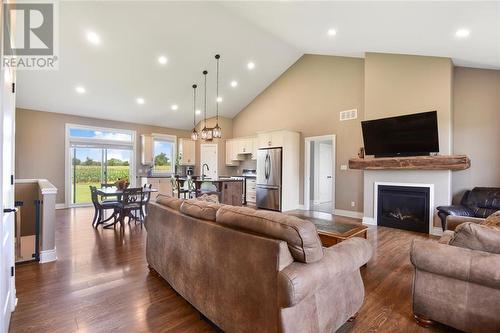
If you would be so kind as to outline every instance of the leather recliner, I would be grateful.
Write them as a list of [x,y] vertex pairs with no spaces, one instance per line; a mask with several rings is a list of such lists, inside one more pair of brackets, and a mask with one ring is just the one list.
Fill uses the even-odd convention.
[[460,205],[442,206],[437,206],[438,215],[441,220],[443,231],[447,229],[446,219],[449,215],[454,216],[462,216],[480,218],[485,218],[497,211],[500,210],[500,187],[476,187],[465,192],[461,200]]

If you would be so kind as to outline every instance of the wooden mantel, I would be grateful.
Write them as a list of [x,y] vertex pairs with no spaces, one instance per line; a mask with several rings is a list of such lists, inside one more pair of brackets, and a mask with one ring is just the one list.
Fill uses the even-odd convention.
[[375,170],[464,170],[470,167],[470,159],[465,155],[438,155],[434,156],[395,157],[373,158],[353,158],[349,160],[349,168],[352,169]]

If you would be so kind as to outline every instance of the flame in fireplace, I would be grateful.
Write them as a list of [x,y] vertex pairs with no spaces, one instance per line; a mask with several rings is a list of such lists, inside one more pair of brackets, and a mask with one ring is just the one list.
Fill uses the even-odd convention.
[[410,214],[405,215],[399,208],[396,208],[394,212],[390,212],[389,215],[389,216],[399,220],[402,221],[406,219],[408,219],[414,217]]

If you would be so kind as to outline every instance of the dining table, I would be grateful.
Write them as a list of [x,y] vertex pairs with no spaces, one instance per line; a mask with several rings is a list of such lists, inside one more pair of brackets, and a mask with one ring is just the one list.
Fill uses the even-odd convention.
[[[123,189],[120,189],[116,187],[104,187],[96,189],[97,194],[103,198],[116,197],[118,202],[122,202],[123,193]],[[143,187],[142,189],[142,193],[144,194],[148,194],[156,192],[158,192],[158,190],[153,188]],[[120,220],[116,219],[114,221],[104,225],[103,228],[108,228],[114,226],[115,224],[119,222],[119,221]],[[148,200],[146,201],[149,201],[150,195],[148,195]],[[110,216],[110,218],[108,220],[112,218]],[[147,202],[143,203],[146,204]]]

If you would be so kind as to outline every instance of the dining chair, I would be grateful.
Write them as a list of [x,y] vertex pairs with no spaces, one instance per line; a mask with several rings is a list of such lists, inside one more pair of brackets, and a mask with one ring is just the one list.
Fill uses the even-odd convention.
[[142,200],[141,200],[144,216],[147,216],[147,204],[150,200],[151,196],[151,192],[145,190],[151,190],[152,188],[152,184],[144,184],[143,189]]
[[180,197],[178,190],[178,182],[174,175],[173,174],[170,178],[171,188],[173,198],[174,197]]
[[122,195],[122,200],[120,204],[120,213],[119,222],[123,225],[125,217],[128,217],[128,223],[133,219],[137,222],[138,221],[144,221],[143,203],[142,205],[143,193],[143,187],[138,188],[128,188],[123,190]]
[[[116,201],[99,201],[99,197],[97,193],[97,188],[90,185],[91,199],[95,209],[94,217],[93,218],[92,225],[95,229],[100,224],[102,224],[112,219],[117,220],[118,214],[120,210],[120,204]],[[104,218],[105,216],[104,211],[113,209],[113,214],[105,220]]]

